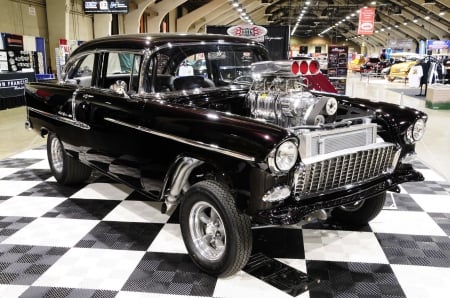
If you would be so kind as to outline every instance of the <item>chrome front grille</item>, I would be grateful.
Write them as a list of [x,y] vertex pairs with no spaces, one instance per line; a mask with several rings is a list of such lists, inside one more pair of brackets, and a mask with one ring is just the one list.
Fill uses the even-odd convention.
[[399,152],[393,144],[389,143],[377,143],[372,145],[356,148],[353,150],[346,150],[305,159],[295,175],[295,183],[294,188],[296,196],[303,196],[314,193],[323,192],[344,187],[349,185],[363,182],[377,177],[387,172],[392,171],[398,160]]

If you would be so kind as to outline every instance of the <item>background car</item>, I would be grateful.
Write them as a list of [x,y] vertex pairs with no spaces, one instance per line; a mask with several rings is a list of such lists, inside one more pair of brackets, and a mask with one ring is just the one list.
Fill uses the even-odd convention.
[[362,55],[358,55],[357,57],[348,63],[348,70],[355,72],[360,72],[361,68],[361,64],[362,65],[366,63],[365,57]]
[[409,71],[413,65],[414,66],[417,62],[417,58],[418,59],[422,58],[420,57],[422,56],[409,53],[396,53],[391,55],[391,58],[396,59],[394,60],[401,63],[395,63],[390,67],[389,74],[388,73],[386,77],[389,81],[393,81],[396,79],[405,79],[408,77]]
[[380,58],[376,57],[372,57],[368,59],[368,60],[365,64],[361,65],[360,69],[361,73],[373,73],[377,74],[381,73],[382,70],[391,65],[389,60],[380,60]]

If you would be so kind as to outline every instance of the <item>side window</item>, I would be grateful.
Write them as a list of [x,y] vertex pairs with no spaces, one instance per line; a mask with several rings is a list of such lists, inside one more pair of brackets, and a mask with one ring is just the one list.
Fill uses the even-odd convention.
[[83,87],[87,87],[92,86],[93,82],[92,77],[94,70],[95,54],[93,53],[82,57],[72,65],[68,72],[65,82],[72,84],[76,84]]
[[105,60],[106,68],[101,76],[99,87],[114,89],[119,86],[127,92],[134,93],[138,92],[139,78],[139,73],[141,61],[141,55],[125,52],[110,52],[105,55]]

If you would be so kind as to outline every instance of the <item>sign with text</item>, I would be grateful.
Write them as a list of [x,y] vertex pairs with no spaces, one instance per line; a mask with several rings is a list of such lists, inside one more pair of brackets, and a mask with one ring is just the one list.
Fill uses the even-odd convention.
[[93,1],[85,0],[83,3],[84,12],[87,13],[128,13],[129,6],[128,5],[128,0],[111,0],[107,1],[105,0],[97,1]]
[[358,30],[358,34],[363,35],[372,35],[374,31],[374,30],[375,8],[361,8],[360,10],[359,21]]
[[450,40],[427,40],[427,49],[430,50],[431,50],[450,49]]

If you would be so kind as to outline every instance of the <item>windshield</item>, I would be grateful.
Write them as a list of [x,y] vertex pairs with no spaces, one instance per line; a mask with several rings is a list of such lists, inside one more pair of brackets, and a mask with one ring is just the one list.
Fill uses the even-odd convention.
[[255,62],[269,60],[268,52],[261,47],[248,44],[226,44],[215,43],[211,44],[181,45],[161,49],[153,55],[152,63],[150,64],[149,71],[155,79],[155,90],[161,90],[157,85],[161,78],[165,80],[173,80],[183,77],[201,77],[206,81],[211,81],[216,86],[221,86],[236,83],[236,80],[240,80],[244,77],[250,77],[250,65]]

